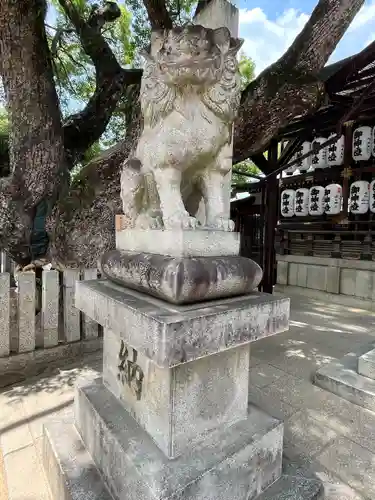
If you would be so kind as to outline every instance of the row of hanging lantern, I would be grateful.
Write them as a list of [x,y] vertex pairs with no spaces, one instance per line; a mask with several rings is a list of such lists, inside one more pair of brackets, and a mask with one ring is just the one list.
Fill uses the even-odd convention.
[[[321,186],[314,186],[309,189],[305,188],[300,188],[296,190],[288,189],[281,192],[281,215],[284,217],[303,216],[311,215],[316,216],[320,216],[324,214],[331,215],[339,214],[342,210],[342,187],[338,184],[330,184],[325,187]],[[364,214],[369,211],[375,214],[375,178],[371,183],[363,180],[353,182],[350,187],[348,210],[354,214]]]
[[[298,163],[286,169],[283,174],[288,176],[298,172],[302,174],[310,171],[343,165],[344,161],[344,156],[345,138],[343,134],[336,142],[326,147],[304,159],[300,158],[313,150],[315,145],[320,145],[327,141],[327,137],[316,137],[312,142],[306,141],[302,144],[293,159],[298,159]],[[375,157],[375,127],[365,126],[360,126],[354,130],[352,142],[352,156],[354,161],[368,161],[372,156]],[[331,134],[328,139],[332,138],[336,134]]]
[[288,189],[281,192],[281,215],[284,217],[303,216],[311,215],[316,216],[320,216],[325,213],[329,215],[340,214],[342,207],[342,187],[338,184],[330,184],[325,187],[321,186],[314,186],[310,188],[300,188],[296,190]]

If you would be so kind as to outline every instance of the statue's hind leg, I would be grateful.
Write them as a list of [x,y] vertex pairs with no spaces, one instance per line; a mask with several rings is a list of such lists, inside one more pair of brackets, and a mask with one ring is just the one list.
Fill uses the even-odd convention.
[[169,167],[162,169],[157,169],[153,172],[157,187],[160,200],[160,207],[162,212],[164,227],[167,229],[195,229],[197,225],[197,220],[188,213],[183,203],[181,193],[181,172],[175,168]]

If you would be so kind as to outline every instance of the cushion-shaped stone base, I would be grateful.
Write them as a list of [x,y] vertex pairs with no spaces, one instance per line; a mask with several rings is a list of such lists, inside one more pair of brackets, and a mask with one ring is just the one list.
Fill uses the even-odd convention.
[[238,256],[206,257],[173,257],[148,253],[131,253],[119,250],[111,250],[103,255],[101,263],[102,272],[110,280],[122,285],[176,304],[193,303],[208,300],[246,294],[256,289],[262,278],[262,271],[259,265],[250,259]]

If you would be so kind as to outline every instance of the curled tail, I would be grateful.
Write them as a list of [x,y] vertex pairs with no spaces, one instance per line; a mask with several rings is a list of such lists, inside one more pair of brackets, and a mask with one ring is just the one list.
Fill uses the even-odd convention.
[[145,192],[145,187],[144,176],[142,172],[142,163],[136,158],[132,158],[124,162],[124,163],[121,175],[121,196],[124,215],[129,218],[131,227],[133,228],[142,209],[143,200]]

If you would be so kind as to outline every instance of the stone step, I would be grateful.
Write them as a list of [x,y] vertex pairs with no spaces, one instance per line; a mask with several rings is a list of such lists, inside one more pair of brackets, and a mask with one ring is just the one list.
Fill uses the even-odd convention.
[[[44,464],[51,489],[53,500],[115,500],[109,491],[91,456],[87,451],[71,419],[59,422],[50,422],[44,429]],[[323,499],[322,492],[322,483],[318,480],[306,479],[299,475],[298,477],[284,474],[261,494],[257,496],[255,500],[318,500]],[[132,489],[131,484],[127,483],[128,490],[121,496],[122,500],[150,500],[156,498],[149,496],[137,496],[139,492]],[[239,497],[234,495],[232,490],[220,497],[220,500],[232,500]],[[203,497],[190,496],[188,491],[186,496],[177,496],[182,500],[190,500]],[[126,481],[126,473],[124,469],[122,475],[117,479]],[[216,499],[216,495],[202,498],[210,500]]]
[[223,425],[221,429],[209,433],[204,440],[194,445],[191,450],[170,461],[149,436],[130,415],[112,393],[98,379],[95,383],[78,388],[76,399],[76,412],[75,423],[87,449],[108,485],[115,500],[155,500],[178,499],[191,500],[212,499],[252,500],[271,484],[281,476],[283,432],[283,424],[254,406],[250,407],[247,419],[232,425]]
[[364,354],[358,358],[358,372],[359,374],[371,379],[375,380],[375,349],[372,350]]
[[345,356],[340,360],[329,363],[325,365],[316,372],[314,379],[316,385],[333,393],[357,405],[375,412],[375,381],[358,373],[359,358],[365,353],[361,352],[359,354],[351,353]]
[[50,423],[44,427],[43,452],[43,459],[44,467],[48,480],[53,500],[114,500],[106,486],[90,455],[85,448],[83,443],[71,420]]
[[282,475],[281,478],[263,492],[256,500],[324,500],[324,488],[322,482],[317,479],[308,479],[298,476]]

